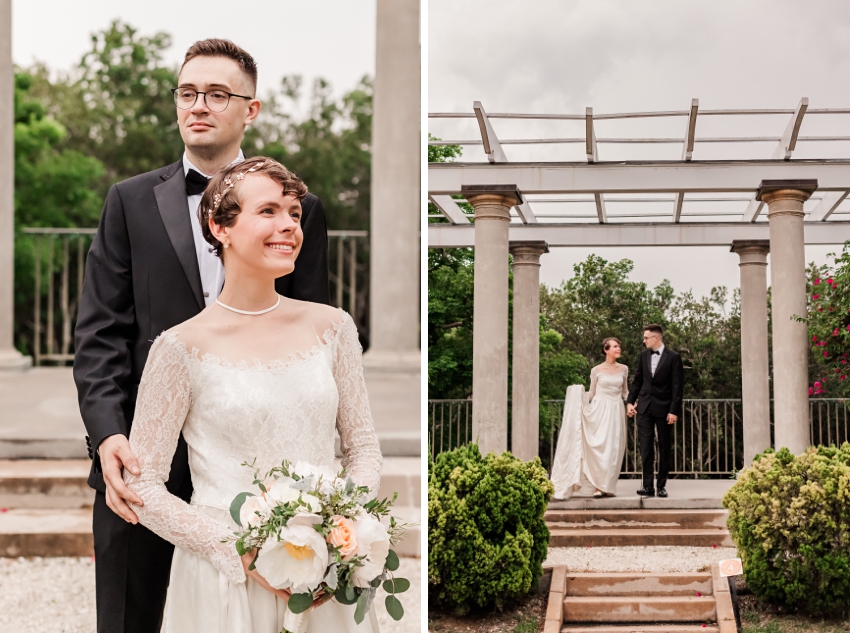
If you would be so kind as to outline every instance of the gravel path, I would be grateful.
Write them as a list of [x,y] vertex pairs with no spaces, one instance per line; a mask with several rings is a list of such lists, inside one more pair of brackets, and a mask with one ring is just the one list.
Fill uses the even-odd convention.
[[723,548],[667,546],[627,546],[625,547],[549,548],[545,566],[566,565],[569,571],[576,572],[642,572],[651,573],[705,571],[709,569],[712,562],[737,557],[736,548]]
[[[26,631],[30,633],[94,633],[96,621],[94,563],[90,558],[56,558],[12,559],[0,558],[0,631]],[[398,576],[411,580],[411,589],[400,597],[405,609],[405,617],[399,622],[394,622],[388,615],[384,606],[384,593],[381,588],[376,599],[381,633],[414,633],[420,631],[421,611],[421,559],[402,558]]]

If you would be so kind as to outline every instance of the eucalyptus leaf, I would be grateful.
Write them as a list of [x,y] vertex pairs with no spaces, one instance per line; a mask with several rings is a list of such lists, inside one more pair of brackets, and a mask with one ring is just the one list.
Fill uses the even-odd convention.
[[401,578],[397,578],[384,581],[383,586],[384,590],[391,594],[401,593],[407,591],[410,587],[410,583],[407,579]]
[[396,571],[399,566],[399,559],[397,555],[393,550],[389,550],[385,565],[386,569],[392,571]]
[[249,571],[251,571],[255,570],[255,566],[257,559],[259,555],[259,551],[258,549],[250,564],[249,565]]
[[313,597],[311,593],[298,593],[296,594],[292,594],[288,602],[289,610],[296,614],[301,613],[309,609],[312,605],[313,601]]
[[338,571],[339,565],[336,563],[334,563],[329,566],[328,571],[326,575],[323,580],[332,590],[336,591],[338,584]]
[[340,603],[346,605],[350,605],[356,603],[356,598],[349,599],[346,594],[346,589],[340,586],[334,593],[335,599]]
[[230,508],[230,513],[233,521],[244,528],[241,523],[240,514],[241,508],[247,498],[255,495],[249,492],[242,492],[237,495],[232,502]]
[[385,600],[385,603],[387,611],[392,618],[397,621],[401,619],[404,614],[404,610],[400,601],[393,595],[388,595]]
[[290,487],[294,489],[302,492],[306,492],[311,490],[313,486],[314,479],[315,479],[314,475],[310,475],[305,477],[290,485]]
[[362,593],[358,598],[354,616],[355,622],[359,625],[363,620],[366,614],[367,602],[367,597],[366,593]]
[[382,581],[381,577],[377,577],[370,583],[371,587],[376,588],[380,585]]

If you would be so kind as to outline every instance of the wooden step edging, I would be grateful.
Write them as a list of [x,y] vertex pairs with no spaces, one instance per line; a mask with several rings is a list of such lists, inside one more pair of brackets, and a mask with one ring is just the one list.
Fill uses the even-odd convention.
[[563,604],[566,592],[567,566],[556,566],[552,568],[552,578],[548,598],[545,623],[543,633],[560,633],[563,622]]
[[719,566],[719,562],[713,562],[711,566],[711,570],[713,582],[713,591],[716,604],[716,620],[719,633],[737,633],[738,630],[729,585],[729,579],[720,575]]

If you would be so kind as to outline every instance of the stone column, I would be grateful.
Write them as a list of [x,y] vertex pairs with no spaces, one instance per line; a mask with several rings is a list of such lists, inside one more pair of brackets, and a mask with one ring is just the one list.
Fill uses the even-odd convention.
[[539,448],[539,335],[540,293],[539,282],[540,256],[548,251],[548,245],[543,241],[510,242],[510,252],[513,256],[513,295],[512,432],[511,453],[520,459],[528,462],[538,456]]
[[473,441],[477,441],[482,454],[507,451],[508,367],[508,322],[509,236],[510,209],[521,201],[520,193],[514,185],[494,185],[490,186],[462,186],[462,191],[474,209],[475,251],[474,279],[473,348]]
[[420,0],[377,0],[376,63],[373,104],[372,169],[371,179],[370,346],[363,363],[367,368],[411,372],[420,372],[420,208],[421,122],[420,75]]
[[14,280],[13,276],[14,264],[14,75],[12,56],[12,0],[0,0],[0,92],[0,370],[23,369],[31,365],[31,357],[25,357],[15,349],[13,339],[14,311]]
[[769,240],[735,240],[730,251],[739,254],[741,306],[741,347],[744,468],[749,467],[756,454],[771,446],[770,435],[770,405],[767,304],[767,258],[770,248]]
[[794,320],[795,316],[805,317],[807,310],[805,255],[804,247],[803,204],[817,187],[817,180],[764,180],[758,189],[757,198],[767,203],[770,229],[772,309],[772,327],[774,415],[774,439],[776,448],[786,447],[794,454],[803,453],[810,443],[808,393],[808,340],[806,323]]

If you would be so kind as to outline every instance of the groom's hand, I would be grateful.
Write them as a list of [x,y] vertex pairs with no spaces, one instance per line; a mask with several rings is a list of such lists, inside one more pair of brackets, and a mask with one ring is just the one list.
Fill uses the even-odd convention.
[[628,417],[634,417],[634,416],[636,412],[636,408],[634,404],[629,403],[627,406],[627,413]]
[[109,508],[125,520],[134,524],[138,523],[138,517],[129,506],[128,502],[138,506],[144,506],[142,499],[128,488],[123,479],[123,469],[127,468],[134,476],[140,474],[138,463],[131,451],[128,438],[120,434],[116,434],[103,439],[98,449],[106,490],[106,502]]
[[678,418],[675,414],[668,413],[667,418],[667,422],[670,426],[671,425],[676,423]]

